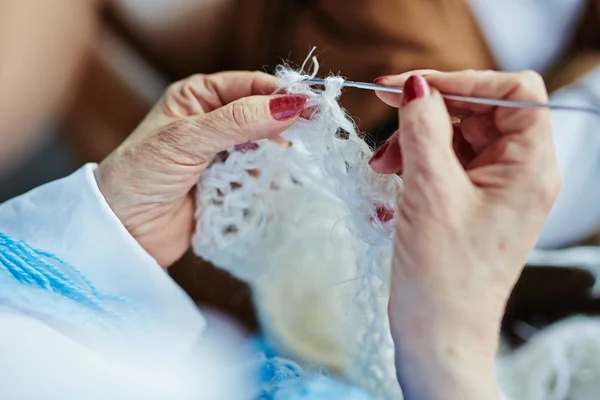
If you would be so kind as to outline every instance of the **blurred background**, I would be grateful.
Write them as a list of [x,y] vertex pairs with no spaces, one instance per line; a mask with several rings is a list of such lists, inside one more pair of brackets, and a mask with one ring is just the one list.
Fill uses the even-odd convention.
[[[65,176],[87,162],[99,162],[132,131],[169,83],[193,74],[235,69],[271,71],[283,61],[299,66],[314,45],[321,65],[319,75],[339,74],[350,79],[369,82],[379,76],[423,68],[458,70],[467,68],[512,70],[535,69],[543,75],[551,91],[568,88],[580,102],[600,104],[600,77],[592,84],[574,88],[573,83],[600,71],[600,1],[594,0],[55,0],[0,0],[0,200],[4,201],[48,181]],[[189,254],[169,271],[173,277],[195,300],[230,313],[252,330],[257,326],[248,287]],[[387,138],[396,128],[395,111],[379,102],[371,91],[345,91],[341,101],[373,147]],[[566,289],[539,299],[520,296],[508,315],[524,319],[545,303],[546,321],[561,318],[567,311],[550,306],[577,297],[567,289],[582,292],[590,277],[570,278],[574,285],[566,285],[564,275],[553,275],[546,280],[528,279],[523,292],[531,292],[536,284],[559,285]],[[567,116],[555,122],[562,128],[574,126],[597,137],[598,121],[582,120],[577,116]]]

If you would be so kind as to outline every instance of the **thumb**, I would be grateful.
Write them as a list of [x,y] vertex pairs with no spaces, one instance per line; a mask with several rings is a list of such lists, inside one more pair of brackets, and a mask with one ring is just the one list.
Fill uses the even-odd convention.
[[305,108],[308,97],[299,95],[269,95],[261,96],[257,95],[243,98],[230,103],[207,114],[193,118],[203,147],[216,154],[233,146],[256,140],[275,137],[293,125]]
[[453,150],[453,130],[451,119],[441,94],[436,90],[431,89],[425,79],[421,76],[412,76],[406,81],[401,105],[399,109],[399,120],[398,143],[402,151],[402,165],[403,179],[408,186],[413,178],[421,181],[424,177],[432,185],[440,179],[446,180],[449,174],[464,174],[462,167]]

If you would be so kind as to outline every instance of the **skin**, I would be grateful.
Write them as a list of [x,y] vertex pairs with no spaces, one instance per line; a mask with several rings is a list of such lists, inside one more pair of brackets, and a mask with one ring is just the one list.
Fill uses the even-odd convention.
[[270,110],[271,100],[287,96],[265,94],[274,92],[277,82],[275,77],[259,72],[227,72],[209,75],[197,75],[172,85],[157,105],[127,140],[101,163],[96,172],[98,184],[108,203],[129,231],[148,252],[164,267],[168,267],[178,260],[190,246],[194,223],[194,203],[191,191],[200,175],[218,153],[232,146],[259,139],[276,137],[294,123],[298,116],[279,121],[274,119]]
[[[370,166],[376,171],[390,174],[402,168],[406,192],[400,200],[394,252],[389,318],[396,349],[396,368],[407,400],[500,399],[493,368],[501,317],[509,294],[553,204],[560,187],[560,175],[554,153],[548,112],[544,110],[498,109],[455,102],[446,104],[435,88],[431,95],[402,105],[401,98],[378,93],[383,101],[399,108],[400,126],[383,155],[372,161]],[[99,187],[110,206],[132,235],[162,266],[167,267],[179,258],[189,246],[194,224],[192,187],[217,153],[234,145],[262,138],[275,138],[298,119],[297,114],[280,122],[273,118],[269,105],[273,98],[274,78],[261,73],[233,72],[191,78],[175,84],[131,136],[98,167],[96,174]],[[513,74],[469,71],[457,73],[431,73],[427,78],[431,86],[445,92],[527,101],[546,101],[547,95],[540,77],[532,73]],[[471,160],[456,154],[453,135],[463,140],[462,148],[470,148]],[[386,77],[385,84],[402,86],[408,75]],[[466,118],[453,129],[449,110]]]
[[0,5],[0,141],[0,175],[7,172],[22,157],[36,149],[43,134],[42,128],[49,118],[55,118],[68,105],[82,72],[98,28],[97,13],[99,2],[92,0],[1,0]]
[[[516,73],[478,72],[439,73],[429,70],[426,79],[432,89],[428,97],[416,99],[403,106],[400,97],[379,93],[379,97],[388,104],[399,108],[400,129],[391,137],[385,153],[370,163],[375,172],[390,173],[401,170],[406,191],[399,204],[393,265],[389,317],[395,342],[398,377],[408,399],[430,400],[445,399],[499,399],[500,395],[494,372],[494,357],[497,349],[501,318],[509,295],[553,205],[562,184],[552,140],[548,110],[510,109],[443,101],[440,92],[472,96],[528,101],[548,101],[543,80],[533,72]],[[383,84],[403,87],[408,74],[387,78]],[[464,117],[453,127],[450,113]]]

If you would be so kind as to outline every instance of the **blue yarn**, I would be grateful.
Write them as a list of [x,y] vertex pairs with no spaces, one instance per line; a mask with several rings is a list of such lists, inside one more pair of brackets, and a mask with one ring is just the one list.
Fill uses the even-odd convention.
[[[261,389],[254,400],[328,400],[333,399],[356,400],[371,400],[373,399],[361,390],[322,374],[307,373],[297,364],[284,358],[273,356],[265,359],[260,366]],[[255,342],[264,352],[261,354],[275,354],[274,350],[268,346],[267,342],[258,337]]]
[[[0,277],[4,284],[10,277],[24,288],[39,289],[71,301],[90,310],[103,318],[123,322],[127,321],[124,317],[109,306],[108,302],[117,302],[125,305],[130,309],[135,310],[132,305],[122,298],[102,293],[76,268],[54,255],[32,247],[24,241],[13,238],[0,232],[0,271],[6,272]],[[36,302],[36,298],[30,298],[32,304]]]
[[333,399],[356,400],[373,400],[366,393],[341,381],[337,381],[325,375],[306,375],[299,366],[289,360],[278,358],[272,358],[266,360],[261,367],[262,388],[254,400],[328,400]]
[[[14,282],[21,288],[34,289],[26,296],[26,301],[40,309],[46,307],[49,313],[56,313],[55,304],[46,304],[47,298],[37,296],[40,292],[46,292],[83,307],[88,312],[98,315],[103,321],[107,319],[122,321],[126,319],[110,307],[106,301],[116,301],[133,308],[125,299],[103,294],[77,269],[55,255],[33,248],[25,242],[0,233],[0,289],[4,286],[5,290],[0,290],[0,297],[5,297],[18,303],[23,300],[23,291],[15,290]],[[356,400],[373,400],[359,389],[321,374],[306,373],[301,367],[289,360],[275,356],[276,352],[268,346],[266,342],[259,338],[256,343],[264,359],[259,367],[261,388],[254,400],[329,400],[333,399]],[[67,313],[67,317],[76,318],[73,314]]]

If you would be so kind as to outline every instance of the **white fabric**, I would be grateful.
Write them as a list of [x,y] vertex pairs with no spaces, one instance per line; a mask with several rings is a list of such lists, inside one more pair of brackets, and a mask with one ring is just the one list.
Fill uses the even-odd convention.
[[497,360],[498,379],[508,399],[513,400],[597,400],[600,390],[600,318],[571,317],[543,330],[530,339],[525,346],[514,352],[500,355]]
[[358,135],[351,121],[347,119],[337,102],[341,89],[341,78],[329,78],[324,92],[313,92],[304,85],[294,85],[302,76],[280,69],[281,86],[289,92],[310,95],[309,106],[318,106],[319,110],[310,120],[301,119],[281,136],[291,141],[292,146],[287,148],[265,140],[257,142],[252,148],[230,149],[225,160],[213,163],[202,175],[197,193],[198,219],[194,250],[199,255],[251,283],[263,331],[278,349],[293,359],[326,366],[369,391],[376,398],[399,398],[400,394],[394,370],[394,353],[387,317],[388,280],[394,220],[381,221],[378,216],[383,208],[394,214],[401,182],[395,175],[380,176],[367,165],[372,151]]
[[[0,231],[27,242],[34,247],[56,254],[82,271],[101,291],[126,298],[148,319],[153,327],[162,326],[160,341],[152,346],[127,342],[126,349],[111,342],[91,342],[69,327],[68,321],[61,327],[60,321],[37,319],[6,304],[0,304],[0,395],[3,399],[43,398],[48,399],[109,399],[221,398],[223,387],[215,384],[226,382],[232,377],[215,369],[224,356],[205,348],[201,336],[205,329],[205,319],[187,296],[129,234],[112,212],[99,191],[94,176],[95,165],[87,165],[69,177],[45,185],[0,206]],[[213,340],[208,349],[219,348]],[[230,397],[226,399],[239,399],[238,395]]]

